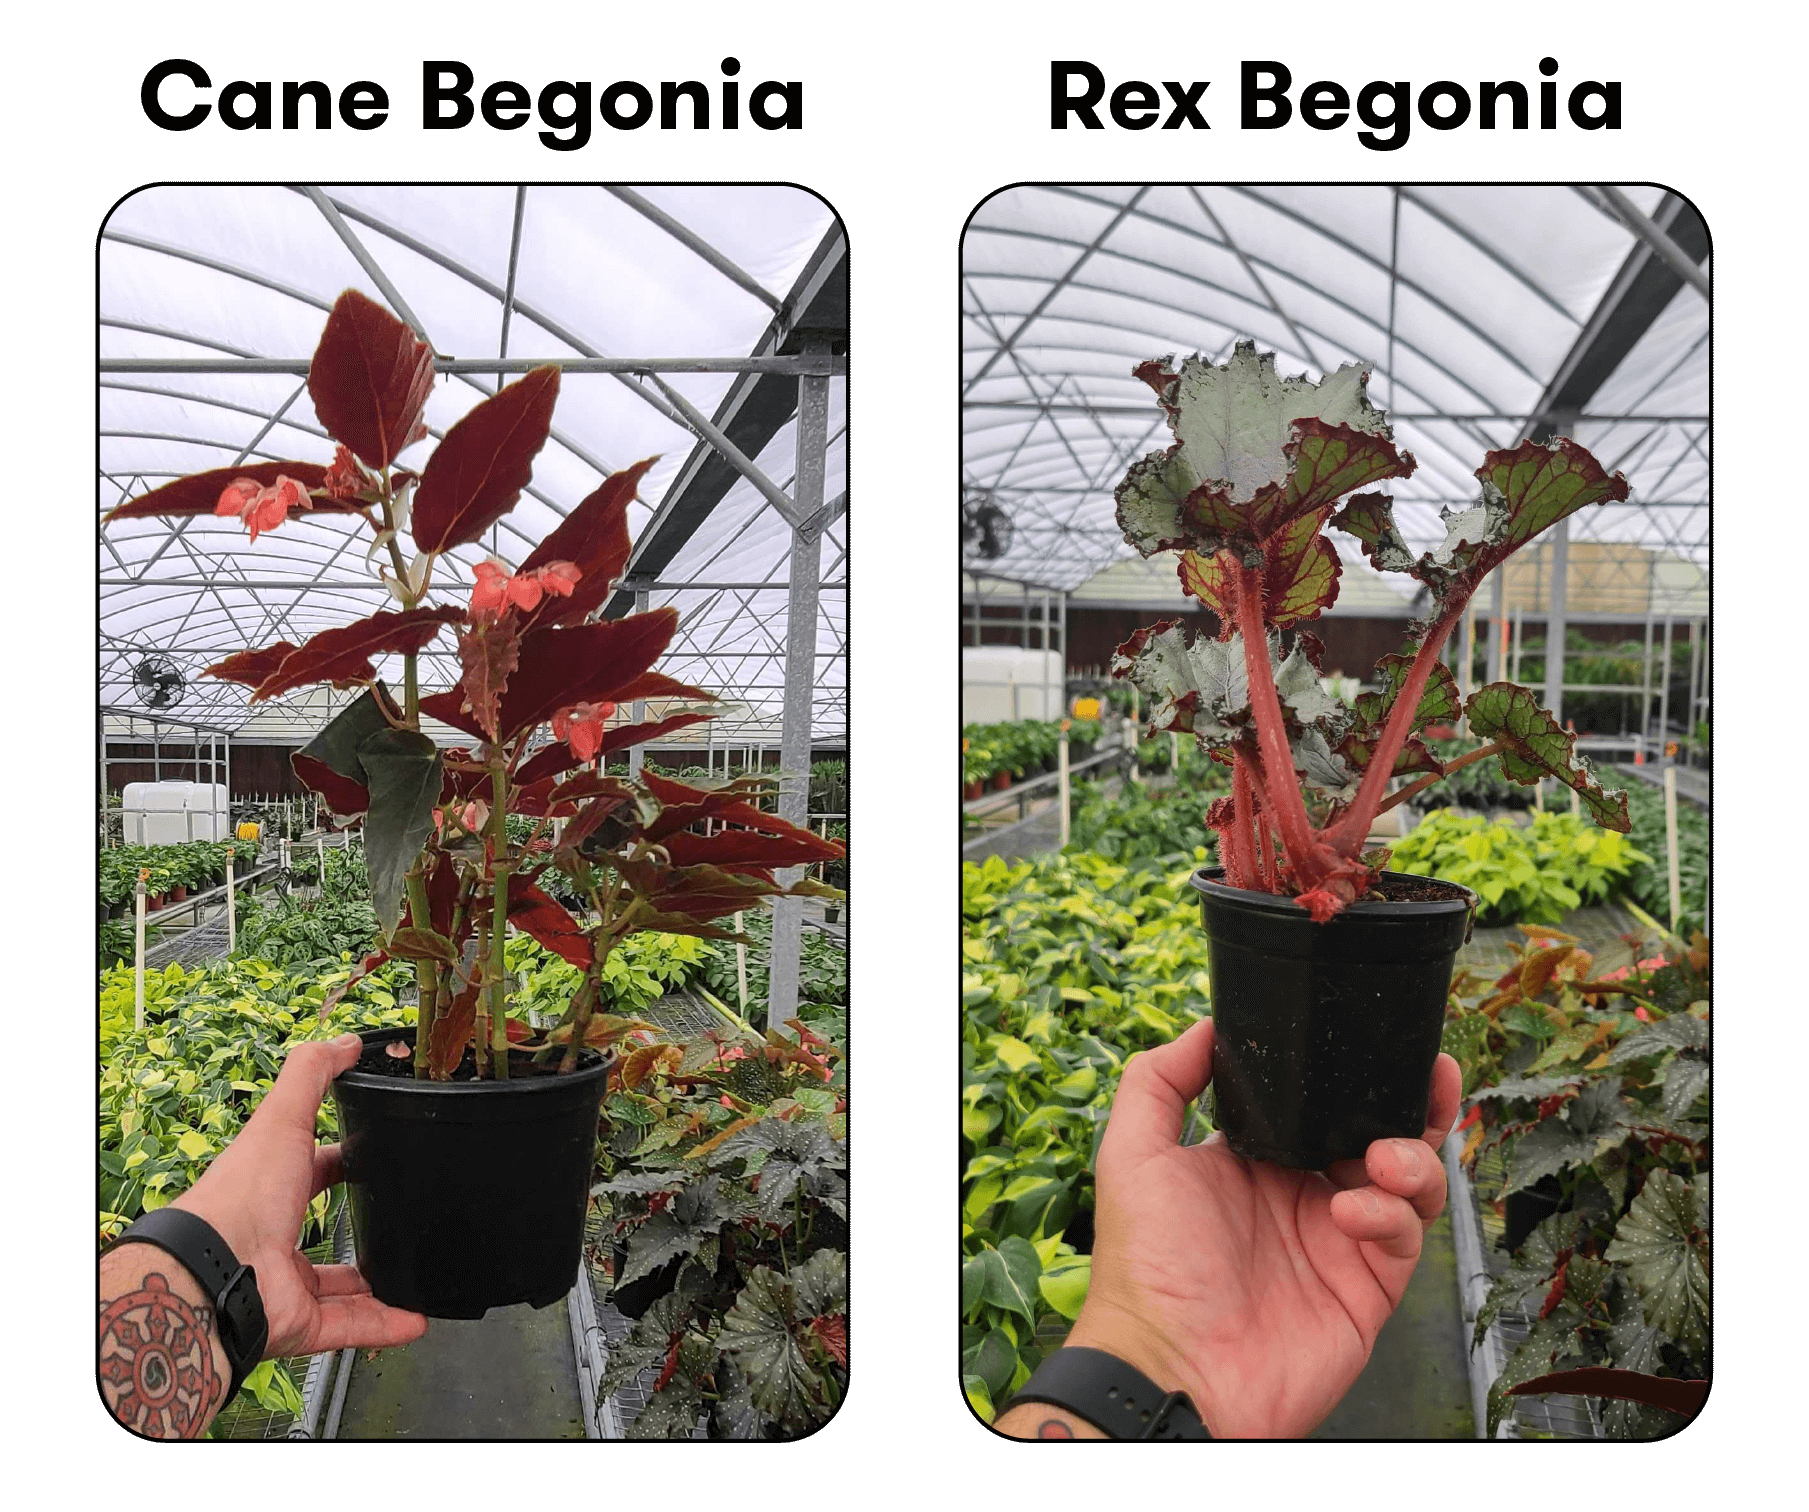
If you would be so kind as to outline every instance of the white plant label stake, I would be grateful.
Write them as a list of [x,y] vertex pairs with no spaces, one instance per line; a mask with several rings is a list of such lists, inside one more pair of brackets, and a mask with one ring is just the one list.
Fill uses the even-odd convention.
[[[747,990],[747,962],[746,947],[744,943],[737,943],[736,948],[738,999],[740,1009],[745,1013],[748,1001]],[[735,918],[735,931],[738,936],[742,934],[743,926],[743,912],[737,911]]]
[[229,954],[236,952],[236,919],[234,873],[234,848],[229,847],[226,858],[225,902],[229,945]]
[[1058,746],[1059,826],[1060,848],[1066,849],[1070,838],[1070,758],[1068,721],[1063,719]]
[[1681,912],[1680,882],[1678,844],[1676,770],[1674,766],[1667,765],[1664,771],[1664,787],[1668,885],[1671,928],[1676,930]]
[[135,887],[135,1027],[141,1031],[144,1027],[146,911],[147,904],[146,889],[147,869],[141,869]]

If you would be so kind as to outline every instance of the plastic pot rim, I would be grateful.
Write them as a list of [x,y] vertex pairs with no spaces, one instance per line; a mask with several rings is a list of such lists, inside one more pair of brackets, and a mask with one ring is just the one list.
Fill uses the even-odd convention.
[[[587,1048],[582,1054],[597,1057],[592,1064],[582,1064],[571,1073],[500,1080],[490,1078],[461,1081],[440,1081],[388,1075],[359,1070],[356,1065],[334,1078],[334,1083],[362,1090],[385,1092],[407,1097],[520,1097],[555,1093],[607,1074],[612,1058]],[[365,1046],[407,1040],[412,1042],[416,1030],[411,1025],[358,1032]]]

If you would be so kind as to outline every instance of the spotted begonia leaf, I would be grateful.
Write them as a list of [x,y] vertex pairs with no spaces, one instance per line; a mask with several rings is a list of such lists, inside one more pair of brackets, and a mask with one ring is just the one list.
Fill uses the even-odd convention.
[[1646,1322],[1673,1336],[1691,1354],[1700,1355],[1706,1347],[1709,1311],[1706,1202],[1707,1177],[1698,1177],[1694,1184],[1673,1173],[1658,1169],[1648,1174],[1644,1186],[1618,1224],[1605,1258],[1625,1268],[1639,1291]]

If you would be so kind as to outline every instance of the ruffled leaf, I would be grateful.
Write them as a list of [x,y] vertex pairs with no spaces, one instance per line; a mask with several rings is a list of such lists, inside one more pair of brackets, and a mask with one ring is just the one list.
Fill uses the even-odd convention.
[[1575,736],[1561,728],[1530,690],[1511,683],[1492,683],[1475,691],[1464,706],[1471,732],[1481,740],[1501,743],[1500,764],[1504,775],[1518,784],[1530,786],[1551,775],[1576,792],[1599,826],[1625,833],[1631,829],[1626,792],[1603,789],[1588,758],[1574,752]]
[[520,629],[513,615],[504,614],[495,618],[486,618],[458,633],[458,648],[463,675],[459,686],[463,692],[463,706],[492,742],[497,739],[500,701],[510,677],[519,665]]

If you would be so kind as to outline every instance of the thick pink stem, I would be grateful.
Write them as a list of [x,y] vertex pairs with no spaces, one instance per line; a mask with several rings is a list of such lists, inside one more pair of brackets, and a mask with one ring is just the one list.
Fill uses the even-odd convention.
[[1250,704],[1256,725],[1262,766],[1267,774],[1268,805],[1281,833],[1283,845],[1298,877],[1309,878],[1317,873],[1310,860],[1321,844],[1310,823],[1294,772],[1293,761],[1269,657],[1266,632],[1262,617],[1262,571],[1238,565],[1236,618],[1244,646]]
[[1230,823],[1220,832],[1220,857],[1232,886],[1249,890],[1259,890],[1255,859],[1250,846],[1252,790],[1245,762],[1240,757],[1234,766],[1233,789],[1233,811]]
[[1434,664],[1464,605],[1453,605],[1431,628],[1414,659],[1406,681],[1398,695],[1354,799],[1342,818],[1326,833],[1326,839],[1341,855],[1354,855],[1369,831],[1400,753],[1412,729],[1414,719]]

